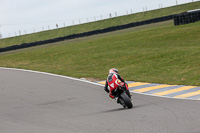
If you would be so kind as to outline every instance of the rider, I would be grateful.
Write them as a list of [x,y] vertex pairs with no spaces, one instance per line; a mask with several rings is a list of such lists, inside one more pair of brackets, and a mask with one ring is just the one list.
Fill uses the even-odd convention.
[[[113,99],[114,97],[112,91],[116,89],[119,85],[118,79],[122,82],[126,83],[125,82],[125,80],[118,74],[118,70],[115,68],[113,68],[109,70],[109,74],[107,79],[106,82],[104,89],[107,93],[109,93],[110,98]],[[130,97],[130,93],[127,87],[129,97]]]

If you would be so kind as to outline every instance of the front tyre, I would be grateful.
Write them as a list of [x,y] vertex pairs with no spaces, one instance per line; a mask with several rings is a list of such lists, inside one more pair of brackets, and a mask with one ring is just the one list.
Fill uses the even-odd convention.
[[122,93],[120,96],[119,101],[121,105],[125,108],[128,108],[129,109],[133,107],[132,103],[130,99],[126,93]]

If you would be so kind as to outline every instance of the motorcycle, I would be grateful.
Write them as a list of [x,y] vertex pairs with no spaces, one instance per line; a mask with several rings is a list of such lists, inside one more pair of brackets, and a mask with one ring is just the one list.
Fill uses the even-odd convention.
[[113,95],[114,95],[117,102],[117,103],[121,104],[124,108],[128,108],[129,109],[133,107],[133,105],[131,101],[131,96],[129,91],[128,86],[126,83],[120,82],[118,87],[114,90],[113,91]]

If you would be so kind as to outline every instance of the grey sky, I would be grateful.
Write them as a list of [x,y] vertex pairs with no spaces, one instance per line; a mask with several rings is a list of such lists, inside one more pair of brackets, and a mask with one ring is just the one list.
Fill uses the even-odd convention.
[[[116,11],[118,16],[127,14],[127,12],[131,14],[131,9],[133,13],[142,12],[144,7],[150,10],[159,8],[159,4],[161,4],[165,7],[171,6],[176,4],[176,0],[152,0],[154,1],[146,0],[104,0],[0,0],[0,33],[3,34],[3,37],[6,37],[18,35],[20,30],[21,34],[37,32],[48,29],[48,28],[52,29],[56,28],[56,23],[61,27],[66,26],[73,25],[73,21],[76,24],[83,23],[90,22],[95,20],[100,20],[102,15],[103,19],[104,19],[109,17],[109,13],[115,14]],[[177,0],[178,4],[188,3],[193,1],[192,0]],[[199,1],[195,0],[194,1]]]

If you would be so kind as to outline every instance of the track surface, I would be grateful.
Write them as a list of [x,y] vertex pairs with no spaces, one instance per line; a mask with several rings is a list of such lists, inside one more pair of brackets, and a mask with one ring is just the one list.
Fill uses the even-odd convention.
[[101,86],[91,84],[51,75],[13,70],[0,69],[0,132],[3,133],[105,133],[109,132],[122,133],[194,133],[200,133],[200,101],[184,100],[172,99],[148,96],[137,94],[133,94],[133,100],[134,108],[129,110],[124,109],[118,104],[114,100],[110,100]]

